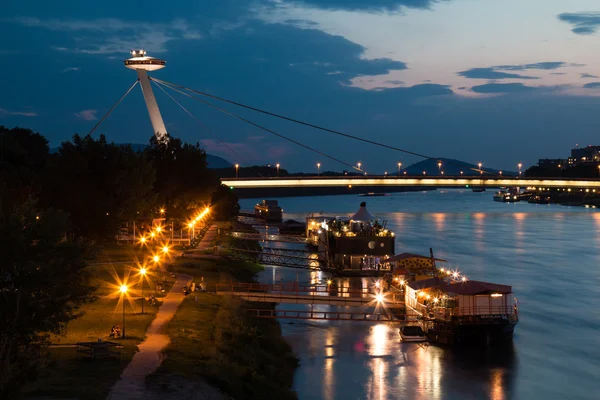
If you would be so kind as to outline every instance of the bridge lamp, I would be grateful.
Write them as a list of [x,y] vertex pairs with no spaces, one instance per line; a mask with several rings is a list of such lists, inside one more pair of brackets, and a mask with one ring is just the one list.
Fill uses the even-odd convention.
[[482,175],[483,173],[482,168],[481,170],[482,166],[482,164],[480,161],[478,164],[479,171],[480,169],[480,174]]
[[398,165],[398,171],[399,173],[402,165],[402,162],[398,162],[397,167]]
[[440,161],[439,160],[437,166],[438,164],[438,170],[441,170],[442,162]]
[[518,163],[517,167],[518,166],[519,173],[519,177],[521,176],[522,172],[521,173],[522,163]]
[[279,173],[280,165],[278,162],[276,165],[277,172],[277,176],[279,177]]
[[426,171],[423,171],[423,175],[426,175]]
[[320,169],[321,163],[319,162],[318,161],[316,165],[317,167],[318,175],[320,175]]
[[359,171],[361,168],[361,164],[362,166],[361,162],[358,162],[357,164]]
[[235,165],[236,177],[237,178],[239,178],[239,164],[236,163]]

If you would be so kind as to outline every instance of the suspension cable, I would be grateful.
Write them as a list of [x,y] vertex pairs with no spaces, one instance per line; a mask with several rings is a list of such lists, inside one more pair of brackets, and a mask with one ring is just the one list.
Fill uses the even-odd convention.
[[253,167],[242,157],[236,152],[224,141],[217,135],[211,129],[188,110],[169,93],[159,84],[157,82],[153,82],[155,85],[157,87],[164,93],[184,111],[190,116],[207,131],[215,138],[220,142],[233,154],[241,160],[247,165],[251,167],[259,176],[264,177],[258,170]]
[[[163,84],[168,84],[178,88],[221,101],[244,108],[281,119],[327,132],[363,142],[408,154],[427,159],[439,160],[439,158],[434,157],[400,148],[371,140],[352,135],[299,120],[293,118],[278,114],[230,100],[204,92],[196,90],[180,85],[164,81],[156,78],[151,78]],[[470,170],[480,172],[484,174],[498,175],[491,172],[476,168],[469,167]],[[449,164],[459,166],[458,164],[448,161],[445,162]]]
[[91,135],[102,123],[118,105],[129,93],[134,87],[138,84],[139,80],[136,80],[125,93],[110,109],[96,124],[90,131],[87,135]]
[[362,173],[366,171],[358,168],[353,165],[329,155],[323,152],[297,141],[251,121],[232,113],[213,104],[198,98],[177,88],[172,86],[168,83],[154,78],[149,78],[152,80],[193,99],[218,110],[221,112],[240,120],[265,131],[279,137],[284,139],[304,148],[344,165],[350,168],[361,172]]

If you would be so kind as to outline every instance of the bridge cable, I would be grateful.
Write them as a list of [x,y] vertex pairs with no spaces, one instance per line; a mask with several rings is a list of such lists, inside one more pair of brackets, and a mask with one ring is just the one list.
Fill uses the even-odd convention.
[[[439,160],[439,158],[433,157],[393,146],[352,135],[299,120],[247,105],[204,92],[188,88],[184,86],[171,83],[155,78],[151,78],[162,83],[167,84],[195,93],[234,105],[271,116],[291,122],[317,129],[356,140],[382,147],[427,159]],[[488,174],[493,174],[493,173],[475,168],[468,168],[471,170]],[[453,165],[452,161],[446,163]],[[453,164],[457,166],[459,164]]]
[[138,84],[139,80],[136,80],[125,93],[110,109],[96,124],[90,131],[87,135],[91,135],[102,123],[125,97],[126,97],[133,88]]
[[366,171],[360,169],[353,165],[336,158],[311,147],[265,127],[239,116],[217,106],[211,103],[205,101],[172,86],[168,83],[154,78],[149,78],[171,89],[209,106],[218,110],[226,114],[249,124],[293,143],[304,148],[314,152],[353,169],[361,172],[361,173]]
[[242,157],[236,152],[225,142],[217,135],[206,125],[189,111],[160,85],[156,82],[152,82],[164,93],[184,111],[206,130],[209,134],[215,138],[220,142],[235,156],[253,169],[259,176],[264,177],[258,170],[253,167]]

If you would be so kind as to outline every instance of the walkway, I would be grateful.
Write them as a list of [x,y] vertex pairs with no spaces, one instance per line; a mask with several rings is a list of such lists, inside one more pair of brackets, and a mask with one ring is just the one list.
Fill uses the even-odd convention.
[[177,278],[175,283],[161,305],[155,318],[148,329],[146,338],[138,347],[139,351],[134,356],[132,360],[123,372],[119,380],[112,389],[108,397],[109,400],[133,399],[144,399],[148,397],[145,394],[145,378],[159,367],[163,359],[162,350],[170,343],[170,338],[164,332],[167,324],[171,320],[184,297],[181,288],[192,280],[192,276],[181,274],[176,274]]

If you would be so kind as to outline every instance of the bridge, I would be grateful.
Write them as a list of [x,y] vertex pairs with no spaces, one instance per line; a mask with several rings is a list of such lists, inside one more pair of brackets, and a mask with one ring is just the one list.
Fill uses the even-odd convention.
[[490,176],[473,177],[457,176],[395,176],[385,175],[383,176],[347,176],[331,177],[323,176],[301,177],[274,177],[252,178],[222,178],[221,182],[225,185],[237,189],[278,188],[307,188],[369,186],[392,187],[411,187],[409,186],[443,188],[462,187],[524,187],[572,189],[580,190],[591,189],[600,189],[600,179],[580,178],[529,178]]

